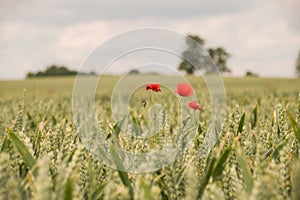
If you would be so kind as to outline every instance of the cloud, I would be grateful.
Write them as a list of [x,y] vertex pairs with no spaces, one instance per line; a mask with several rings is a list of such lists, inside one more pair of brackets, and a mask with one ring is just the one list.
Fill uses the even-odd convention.
[[25,4],[15,3],[20,9],[14,19],[23,19],[38,22],[36,23],[66,24],[85,21],[96,20],[134,20],[138,18],[153,18],[188,19],[197,16],[213,16],[246,11],[252,8],[253,4],[250,2],[242,2],[238,0],[229,0],[225,2],[216,0],[201,0],[203,1],[193,0],[188,1],[180,0],[150,1],[125,0],[121,1],[114,0],[108,1],[91,0],[87,2],[83,2],[79,0],[66,0],[62,1],[54,0],[46,0],[38,2],[30,0]]
[[267,76],[292,76],[294,72],[294,63],[300,44],[299,29],[299,3],[295,0],[288,0],[286,4],[278,0],[274,1],[258,1],[258,0],[243,2],[237,0],[221,1],[213,0],[195,1],[175,1],[167,0],[162,2],[154,1],[137,1],[131,0],[106,2],[93,0],[87,3],[77,0],[57,1],[44,0],[46,1],[29,1],[25,4],[18,1],[6,1],[0,12],[5,13],[0,15],[0,78],[22,78],[28,70],[39,70],[52,63],[64,64],[76,69],[93,48],[102,42],[121,32],[143,26],[157,26],[170,29],[184,33],[193,33],[201,35],[206,41],[206,46],[224,46],[232,55],[228,65],[233,69],[234,75],[243,75],[246,70],[251,70]]
[[293,30],[299,34],[300,32],[300,11],[299,13],[300,7],[300,1],[296,0],[288,0],[284,1],[276,0],[271,2],[269,2],[274,4],[274,9],[278,15],[282,18],[284,18],[287,23],[291,29],[292,30]]

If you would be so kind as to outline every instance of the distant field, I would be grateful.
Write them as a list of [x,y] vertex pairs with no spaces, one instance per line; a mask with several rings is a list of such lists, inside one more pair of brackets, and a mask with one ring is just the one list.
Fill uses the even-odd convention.
[[[28,96],[40,97],[51,96],[67,96],[72,94],[74,79],[74,77],[56,77],[54,78],[39,78],[22,80],[10,81],[0,81],[0,96],[3,97],[22,96],[24,89],[26,89]],[[300,92],[300,79],[266,78],[227,78],[226,76],[223,80],[225,87],[227,93],[232,94],[232,93],[237,94],[262,92],[271,93],[269,92],[291,93]],[[119,77],[115,76],[105,76],[101,78],[101,80],[104,88],[108,90],[112,90]],[[205,83],[203,81],[200,77],[186,77],[197,90],[201,91],[206,89]]]

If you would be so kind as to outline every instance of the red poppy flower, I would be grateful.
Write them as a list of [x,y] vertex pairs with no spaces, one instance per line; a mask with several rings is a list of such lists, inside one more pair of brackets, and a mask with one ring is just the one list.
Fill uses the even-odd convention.
[[201,112],[202,108],[196,101],[192,101],[188,103],[188,106],[193,109],[196,110],[200,110]]
[[146,90],[151,90],[155,92],[160,92],[161,91],[160,86],[160,84],[153,83],[155,84],[147,84],[146,86]]
[[189,97],[193,95],[193,89],[191,85],[187,83],[179,83],[177,86],[177,90],[174,92],[180,95],[181,96],[185,97]]

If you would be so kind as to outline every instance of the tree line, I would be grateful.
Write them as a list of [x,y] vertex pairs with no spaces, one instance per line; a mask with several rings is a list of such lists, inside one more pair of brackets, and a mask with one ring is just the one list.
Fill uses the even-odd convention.
[[96,75],[96,73],[92,71],[93,72],[85,73],[81,73],[83,72],[78,73],[77,71],[68,69],[68,68],[64,66],[54,65],[49,65],[45,70],[39,71],[35,73],[33,72],[29,72],[26,74],[26,78],[40,77],[57,76],[76,76],[77,74],[84,75]]

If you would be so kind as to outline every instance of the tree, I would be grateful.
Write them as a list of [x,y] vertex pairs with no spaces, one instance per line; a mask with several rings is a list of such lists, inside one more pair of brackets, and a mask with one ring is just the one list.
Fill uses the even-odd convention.
[[[184,58],[178,67],[179,70],[186,71],[187,74],[193,74],[196,69],[203,70],[205,70],[207,74],[208,73],[217,70],[211,65],[210,56],[212,59],[220,72],[231,72],[227,65],[227,61],[230,56],[230,54],[222,47],[213,48],[209,48],[208,50],[210,57],[206,55],[206,51],[196,46],[199,44],[203,46],[205,42],[200,36],[194,35],[188,35],[186,39],[186,43],[188,47],[182,54],[183,59]],[[191,63],[187,62],[191,60]],[[194,66],[191,64],[193,62]]]
[[209,48],[208,51],[212,59],[218,68],[220,72],[231,72],[227,65],[227,61],[230,56],[230,54],[222,47],[219,47],[215,48]]
[[47,76],[63,76],[72,75],[76,75],[77,73],[76,71],[70,70],[63,66],[59,66],[53,65],[51,66],[50,66],[45,70],[44,75]]
[[35,76],[35,74],[31,72],[28,72],[26,75],[27,78],[30,78]]
[[195,42],[193,41],[195,41],[202,46],[204,46],[205,43],[204,38],[203,40],[200,36],[196,35],[189,34],[187,37],[186,42],[187,42],[189,46],[194,46],[195,44]]
[[247,77],[258,77],[260,76],[256,73],[249,71],[247,71],[245,75]]
[[193,74],[195,70],[195,67],[200,68],[201,68],[199,61],[200,53],[198,52],[197,43],[201,45],[204,45],[205,41],[199,36],[195,35],[188,35],[186,38],[186,43],[188,47],[182,54],[182,57],[193,61],[193,63],[197,63],[199,65],[194,67],[193,65],[186,60],[182,60],[178,68],[179,70],[186,71],[187,74]]
[[300,76],[300,50],[298,53],[298,57],[297,58],[295,68],[296,66],[296,74],[299,78]]
[[133,75],[140,74],[139,70],[135,69],[133,69],[129,71],[128,74]]

